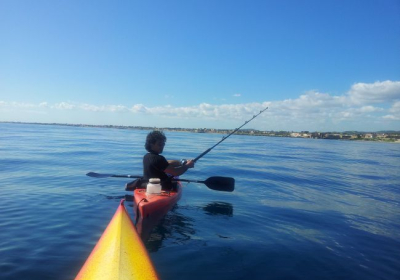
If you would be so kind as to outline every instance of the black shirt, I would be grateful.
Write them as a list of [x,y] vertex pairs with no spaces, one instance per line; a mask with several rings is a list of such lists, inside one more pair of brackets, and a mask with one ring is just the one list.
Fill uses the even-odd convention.
[[169,164],[167,160],[162,156],[158,154],[149,152],[143,158],[143,172],[144,180],[148,180],[151,178],[158,178],[162,181],[164,181],[168,179],[169,178],[165,172],[164,171],[168,166]]

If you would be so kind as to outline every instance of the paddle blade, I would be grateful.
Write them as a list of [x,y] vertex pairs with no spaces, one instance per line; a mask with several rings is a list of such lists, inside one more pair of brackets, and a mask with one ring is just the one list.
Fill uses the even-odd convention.
[[94,172],[90,172],[86,174],[87,176],[97,178],[102,178],[111,177],[114,175],[112,174],[102,174]]
[[224,177],[214,176],[216,177],[211,177],[204,181],[205,185],[209,188],[214,190],[221,191],[232,192],[234,189],[235,179],[230,177]]

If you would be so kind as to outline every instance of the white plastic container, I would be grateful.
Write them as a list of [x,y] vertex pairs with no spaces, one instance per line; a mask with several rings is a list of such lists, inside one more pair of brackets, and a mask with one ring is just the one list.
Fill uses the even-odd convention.
[[160,194],[161,192],[161,188],[160,179],[158,178],[150,178],[146,188],[146,193],[149,194]]

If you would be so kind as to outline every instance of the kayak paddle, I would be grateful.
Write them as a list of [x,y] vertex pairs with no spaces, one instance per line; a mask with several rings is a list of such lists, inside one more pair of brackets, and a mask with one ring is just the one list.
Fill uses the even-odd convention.
[[[206,185],[209,188],[213,190],[231,192],[234,190],[234,186],[235,182],[234,178],[229,177],[213,176],[215,177],[210,177],[204,181],[197,180],[181,179],[174,179],[171,181],[175,182],[179,181],[181,182],[185,182],[202,183]],[[120,178],[142,178],[142,176],[134,175],[125,175],[107,174],[103,174],[92,172],[85,174],[90,177],[99,178],[115,177]]]

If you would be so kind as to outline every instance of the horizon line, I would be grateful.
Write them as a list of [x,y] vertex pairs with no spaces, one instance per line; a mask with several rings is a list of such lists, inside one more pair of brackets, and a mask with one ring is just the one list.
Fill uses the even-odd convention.
[[[78,123],[80,124],[72,123],[59,123],[37,122],[33,122],[11,121],[0,121],[0,123],[21,124],[44,125],[49,125],[70,126],[97,127],[125,129],[140,129],[147,130],[156,129],[161,130],[165,129],[186,130],[203,130],[226,131],[231,131],[236,129],[232,129],[204,128],[206,127],[200,128],[194,128],[172,127],[165,127],[147,126],[129,125],[131,126],[123,125],[110,125],[102,124],[104,125],[96,124],[90,124]],[[310,133],[344,133],[348,132],[371,133],[382,133],[386,132],[395,133],[400,133],[400,131],[396,130],[391,130],[369,131],[348,130],[342,131],[314,131],[312,132],[308,130],[302,130],[299,132]],[[289,130],[262,130],[251,128],[246,128],[238,130],[240,131],[247,130],[245,131],[251,130],[261,132],[298,132],[293,130],[287,131]]]

